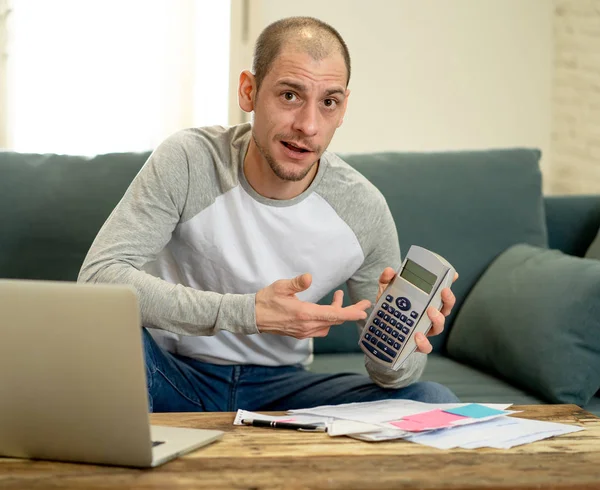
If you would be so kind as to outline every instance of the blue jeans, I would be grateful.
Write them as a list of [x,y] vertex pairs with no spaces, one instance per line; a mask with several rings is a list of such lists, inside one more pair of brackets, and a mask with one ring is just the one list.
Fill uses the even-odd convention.
[[274,367],[251,365],[216,365],[169,353],[158,346],[148,331],[144,327],[143,336],[150,412],[158,412],[235,411],[240,408],[251,411],[279,411],[333,404],[373,401],[388,399],[406,399],[434,403],[450,403],[459,401],[447,387],[431,382],[419,382],[400,389],[385,389],[374,384],[368,376],[352,373],[330,374],[313,373],[298,365]]

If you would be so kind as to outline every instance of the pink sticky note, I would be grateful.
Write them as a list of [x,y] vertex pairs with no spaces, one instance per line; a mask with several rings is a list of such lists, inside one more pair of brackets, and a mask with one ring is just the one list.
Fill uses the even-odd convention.
[[466,417],[446,412],[439,409],[403,417],[402,419],[418,423],[429,429],[447,427],[451,426],[454,421],[463,420],[468,417]]
[[412,432],[418,432],[423,431],[427,429],[424,425],[418,422],[407,420],[399,420],[397,421],[390,422],[390,424],[400,429]]

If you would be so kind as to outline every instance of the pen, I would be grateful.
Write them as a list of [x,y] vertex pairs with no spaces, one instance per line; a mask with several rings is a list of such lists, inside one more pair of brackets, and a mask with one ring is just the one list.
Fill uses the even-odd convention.
[[302,431],[319,432],[326,432],[326,427],[321,425],[306,424],[286,422],[273,421],[258,419],[244,419],[240,422],[245,425],[257,427],[264,427],[285,429]]

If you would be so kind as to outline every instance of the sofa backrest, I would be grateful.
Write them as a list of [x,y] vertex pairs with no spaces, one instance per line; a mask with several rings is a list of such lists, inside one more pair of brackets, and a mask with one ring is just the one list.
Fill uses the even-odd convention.
[[79,269],[98,231],[124,193],[131,181],[148,157],[149,153],[127,153],[102,155],[90,158],[78,156],[26,154],[11,152],[0,152],[0,278],[44,279],[73,281],[77,279]]
[[[436,351],[442,350],[456,314],[472,287],[494,258],[512,244],[519,243],[547,246],[547,235],[539,163],[540,151],[531,149],[497,149],[499,150],[426,153],[390,153],[342,155],[345,160],[361,172],[382,191],[386,198],[395,220],[403,255],[413,244],[428,248],[445,257],[459,272],[460,278],[452,287],[458,301],[452,313],[447,319],[445,332],[431,339]],[[315,339],[315,352],[331,352],[358,351],[356,326],[343,325],[332,329],[325,339]],[[323,302],[331,301],[329,296]]]
[[[475,282],[495,256],[514,243],[522,242],[543,246],[547,244],[539,165],[540,151],[527,149],[428,153],[386,153],[342,155],[344,159],[371,180],[384,194],[394,216],[403,253],[413,244],[424,246],[446,257],[460,273],[460,280],[452,287],[457,299],[456,313]],[[0,277],[63,280],[75,280],[82,262],[97,232],[149,155],[149,152],[112,154],[89,157],[23,154],[0,151]],[[358,350],[355,325],[335,327],[328,338],[315,340],[316,351]],[[434,338],[434,346],[439,350],[446,340],[444,335]],[[446,321],[451,328],[453,315]]]
[[546,196],[544,200],[545,204],[546,224],[547,222],[549,248],[558,249],[569,255],[583,257],[597,234],[600,227],[600,195],[566,195],[564,196]]

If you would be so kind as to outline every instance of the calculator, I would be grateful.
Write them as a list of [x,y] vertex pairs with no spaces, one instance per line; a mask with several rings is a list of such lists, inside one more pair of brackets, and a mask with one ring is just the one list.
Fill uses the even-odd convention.
[[368,357],[379,364],[397,371],[417,347],[413,336],[419,332],[426,334],[432,326],[426,311],[429,306],[433,306],[438,310],[442,307],[441,290],[452,285],[456,271],[449,262],[437,254],[419,246],[411,246],[399,270],[391,283],[381,295],[368,318],[360,336],[359,345]]

